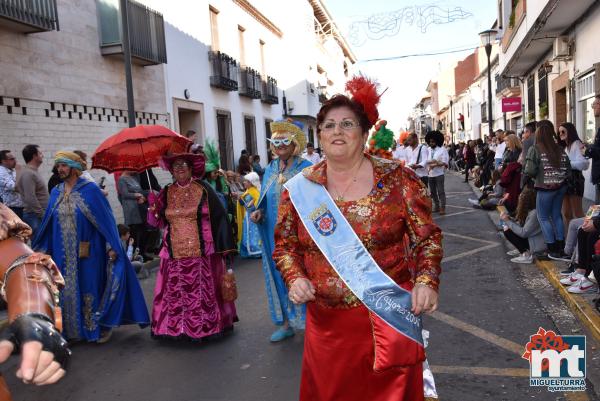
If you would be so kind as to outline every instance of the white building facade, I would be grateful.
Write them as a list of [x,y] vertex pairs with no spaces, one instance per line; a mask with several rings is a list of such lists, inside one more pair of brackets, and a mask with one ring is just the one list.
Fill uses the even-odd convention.
[[274,3],[266,1],[222,0],[203,1],[181,0],[177,8],[158,0],[143,0],[149,5],[164,13],[169,63],[165,66],[167,107],[173,128],[182,134],[191,128],[198,133],[198,143],[209,139],[218,144],[223,168],[233,169],[242,150],[260,155],[264,165],[269,156],[267,139],[270,135],[269,122],[288,117],[303,122],[309,141],[316,142],[316,115],[326,97],[342,91],[345,80],[352,72],[356,60],[322,2],[314,0],[301,0]]
[[[506,0],[498,0],[501,43],[499,79],[512,81],[509,85],[502,85],[507,90],[514,90],[522,94],[524,110],[509,117],[519,118],[522,124],[533,120],[550,119],[556,126],[567,121],[575,124],[581,139],[588,142],[592,141],[595,133],[596,123],[591,108],[594,95],[598,93],[598,74],[600,59],[600,50],[597,43],[600,32],[600,3],[593,0],[533,0],[513,2]],[[589,170],[583,173],[586,177],[585,197],[594,198],[594,190],[589,179]]]

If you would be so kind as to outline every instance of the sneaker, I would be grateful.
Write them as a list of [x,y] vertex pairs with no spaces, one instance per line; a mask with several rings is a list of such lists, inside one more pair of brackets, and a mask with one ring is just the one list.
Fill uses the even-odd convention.
[[272,342],[279,342],[292,337],[295,335],[294,329],[291,327],[286,328],[288,329],[282,328],[280,328],[273,333],[270,338],[271,343]]
[[445,215],[446,213],[445,208],[440,208],[439,210],[439,214],[441,215]]
[[575,284],[571,285],[567,290],[569,293],[582,294],[598,292],[598,285],[594,283],[587,278],[582,276],[579,281]]
[[562,250],[558,252],[549,252],[548,255],[549,258],[556,261],[567,262],[567,263],[571,261],[573,255],[569,255],[565,254]]
[[574,263],[570,263],[567,268],[559,273],[560,275],[564,277],[568,276],[574,272],[576,267],[576,266]]
[[479,206],[479,200],[475,199],[468,199],[468,202],[474,206]]
[[570,286],[576,283],[583,277],[585,277],[581,274],[582,273],[574,272],[568,276],[560,280],[560,283],[566,286]]
[[509,256],[519,256],[520,254],[520,252],[516,249],[512,250],[505,253]]
[[533,257],[531,254],[527,253],[523,253],[523,254],[517,257],[511,259],[511,262],[515,263],[524,264],[529,264],[533,263]]

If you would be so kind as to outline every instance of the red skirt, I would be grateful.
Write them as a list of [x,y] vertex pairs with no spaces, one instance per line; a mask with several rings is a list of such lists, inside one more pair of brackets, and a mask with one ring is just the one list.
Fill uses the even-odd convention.
[[[373,331],[368,309],[363,306],[350,309],[334,309],[321,307],[311,302],[307,307],[307,316],[300,395],[300,401],[424,401],[424,396],[422,359],[401,367],[394,367],[381,372],[374,372],[375,355]],[[401,337],[395,346],[402,347],[410,344],[402,341],[412,341]]]

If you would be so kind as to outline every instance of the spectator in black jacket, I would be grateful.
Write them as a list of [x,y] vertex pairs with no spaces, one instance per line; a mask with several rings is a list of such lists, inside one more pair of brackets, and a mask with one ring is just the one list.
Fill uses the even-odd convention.
[[[596,188],[595,203],[600,205],[600,129],[599,127],[595,136],[593,144],[586,144],[585,156],[592,159],[592,164],[591,179]],[[594,102],[592,104],[593,111],[596,118],[600,117],[600,95],[596,95]]]

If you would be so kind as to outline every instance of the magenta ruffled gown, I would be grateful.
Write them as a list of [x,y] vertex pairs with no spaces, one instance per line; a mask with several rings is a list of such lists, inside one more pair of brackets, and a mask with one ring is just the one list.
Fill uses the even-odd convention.
[[165,232],[164,246],[160,253],[161,260],[154,293],[151,328],[153,336],[185,338],[196,340],[219,334],[232,329],[237,317],[234,302],[223,302],[221,295],[221,283],[225,268],[224,257],[220,254],[216,253],[212,237],[209,212],[207,204],[202,206],[201,225],[197,223],[198,206],[201,195],[201,186],[192,184],[187,187],[170,186],[167,193],[168,203],[165,214],[169,225],[170,233]]

